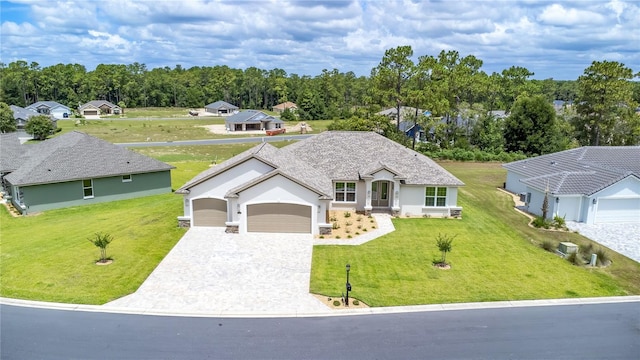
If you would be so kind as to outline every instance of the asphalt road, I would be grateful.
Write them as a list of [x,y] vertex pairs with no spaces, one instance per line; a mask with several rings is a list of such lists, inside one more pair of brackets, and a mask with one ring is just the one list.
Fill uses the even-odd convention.
[[18,359],[627,359],[640,359],[640,302],[468,310],[372,315],[296,318],[218,318],[153,316],[41,309],[0,305],[0,356],[3,360]]
[[301,140],[314,135],[308,134],[306,135],[285,135],[271,136],[249,137],[244,137],[240,138],[238,137],[222,139],[214,139],[192,140],[177,141],[155,142],[144,142],[122,143],[117,143],[116,145],[128,147],[143,147],[166,146],[200,145],[214,145],[225,144],[269,142],[286,141]]

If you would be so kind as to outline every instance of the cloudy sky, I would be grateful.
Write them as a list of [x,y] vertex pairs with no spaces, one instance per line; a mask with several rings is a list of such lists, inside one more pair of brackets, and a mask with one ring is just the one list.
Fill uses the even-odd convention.
[[483,70],[488,73],[501,71],[513,65],[525,67],[536,74],[533,78],[576,79],[593,60],[619,61],[640,72],[640,2],[619,0],[543,1],[530,0],[514,1],[413,1],[405,0],[303,1],[141,0],[0,0],[1,18],[0,61],[7,63],[18,60],[35,61],[43,67],[59,63],[79,63],[92,70],[100,63],[129,64],[135,62],[144,63],[149,68],[180,65],[184,67],[225,65],[242,69],[253,66],[263,69],[281,68],[290,74],[317,76],[324,69],[337,69],[341,72],[353,71],[358,75],[367,75],[379,63],[386,49],[411,44],[415,56],[436,55],[442,50],[457,50],[462,56],[473,55],[484,61]]

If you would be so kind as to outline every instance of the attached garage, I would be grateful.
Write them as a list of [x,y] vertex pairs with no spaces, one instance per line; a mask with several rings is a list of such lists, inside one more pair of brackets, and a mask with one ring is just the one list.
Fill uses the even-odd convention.
[[311,233],[312,215],[312,207],[304,205],[281,203],[266,203],[262,204],[247,205],[247,232],[286,233]]
[[86,110],[82,113],[86,116],[88,115],[90,116],[94,115],[98,115],[98,111],[96,110]]
[[227,202],[224,200],[210,198],[194,199],[193,202],[193,226],[224,227],[227,220]]
[[601,198],[597,202],[597,208],[595,220],[595,223],[640,223],[640,198],[609,199]]

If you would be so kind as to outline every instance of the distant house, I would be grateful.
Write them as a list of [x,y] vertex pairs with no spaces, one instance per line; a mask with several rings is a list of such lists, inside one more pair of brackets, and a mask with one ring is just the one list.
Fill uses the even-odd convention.
[[31,117],[41,115],[43,115],[35,111],[24,108],[14,105],[10,105],[10,109],[12,110],[14,118],[16,121],[16,128],[19,130],[23,130],[27,122]]
[[44,115],[48,115],[55,119],[64,119],[69,118],[72,114],[72,110],[68,107],[58,103],[54,101],[40,101],[25,107],[25,109],[37,112],[39,114]]
[[228,117],[225,121],[225,125],[228,131],[232,132],[237,131],[265,130],[282,129],[284,122],[278,118],[268,115],[263,112],[255,110],[246,110]]
[[121,113],[122,109],[118,106],[108,101],[102,100],[94,100],[80,106],[78,109],[79,113],[83,116],[89,116],[112,115],[117,115]]
[[216,102],[209,104],[205,106],[205,112],[213,114],[216,116],[228,116],[233,114],[239,110],[237,106],[231,104],[224,101],[216,101]]
[[171,192],[171,170],[173,166],[77,131],[73,131],[34,145],[22,145],[22,150],[12,142],[12,151],[17,154],[21,154],[19,163],[5,162],[4,145],[4,136],[3,141],[2,167],[4,172],[3,183],[13,205],[24,214],[58,208],[118,200]]
[[507,117],[509,117],[508,116],[505,110],[492,110],[494,111],[490,111],[489,114],[490,116],[496,119],[503,119]]
[[[406,120],[415,118],[417,114],[418,115],[430,116],[431,112],[420,109],[416,109],[415,107],[404,106],[400,106],[400,122]],[[393,107],[394,108],[389,108],[376,113],[378,115],[383,115],[389,117],[392,121],[397,121],[398,116],[397,113],[398,113],[397,108]]]
[[406,136],[412,139],[414,138],[419,141],[425,141],[425,132],[421,125],[417,124],[413,121],[401,121],[399,130],[403,132]]
[[542,216],[542,205],[547,194],[549,208],[547,218],[562,217],[569,221],[583,222],[588,224],[609,223],[633,223],[640,224],[640,146],[615,147],[605,146],[599,147],[587,146],[509,163],[502,166],[507,170],[506,189],[514,193],[521,194],[528,212]]
[[289,111],[293,111],[294,112],[298,110],[298,108],[296,104],[292,102],[288,101],[277,105],[273,106],[272,110],[277,113],[281,113],[288,109]]

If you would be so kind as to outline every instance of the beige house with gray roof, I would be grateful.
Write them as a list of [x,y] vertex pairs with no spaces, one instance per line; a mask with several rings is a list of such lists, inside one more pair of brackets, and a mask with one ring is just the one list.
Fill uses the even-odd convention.
[[329,210],[352,210],[367,214],[373,212],[387,212],[403,216],[459,217],[462,210],[457,204],[458,189],[463,183],[429,158],[373,132],[328,131],[279,149],[267,143],[263,143],[201,173],[175,192],[184,196],[184,212],[178,219],[181,226],[213,226],[226,227],[228,232],[284,232],[326,234],[332,232],[328,214]]

